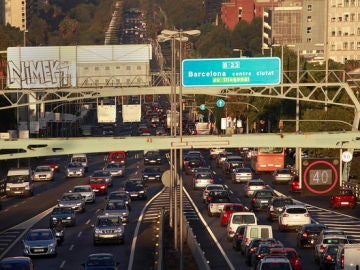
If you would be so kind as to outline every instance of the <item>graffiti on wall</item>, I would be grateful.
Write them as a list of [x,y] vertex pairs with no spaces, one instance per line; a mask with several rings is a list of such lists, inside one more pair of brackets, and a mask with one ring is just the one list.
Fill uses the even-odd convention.
[[7,76],[8,82],[8,87],[13,88],[32,88],[55,87],[67,87],[71,86],[72,66],[71,62],[61,62],[58,60],[42,60],[40,61],[20,61],[20,63],[16,63],[12,61],[8,61],[8,72]]

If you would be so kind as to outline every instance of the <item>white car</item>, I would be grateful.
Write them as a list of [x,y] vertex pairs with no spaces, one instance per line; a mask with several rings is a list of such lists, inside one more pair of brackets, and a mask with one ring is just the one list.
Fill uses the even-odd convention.
[[36,181],[50,181],[54,179],[54,173],[51,167],[47,165],[40,165],[42,166],[37,166],[33,173],[33,180]]
[[251,179],[245,184],[244,188],[245,194],[247,197],[251,197],[254,193],[257,190],[266,189],[267,187],[265,183],[262,179]]
[[283,183],[287,184],[291,179],[293,175],[292,174],[291,170],[287,168],[282,168],[280,169],[276,169],[273,173],[272,175],[273,177],[272,183],[274,184],[279,183]]
[[92,189],[90,185],[77,185],[72,188],[71,192],[78,193],[80,193],[83,198],[84,198],[86,204],[87,203],[93,203],[96,201],[95,197],[95,193]]
[[209,152],[211,158],[214,158],[212,159],[216,158],[219,153],[226,153],[226,149],[224,148],[211,148]]
[[280,213],[278,218],[279,226],[279,231],[283,231],[289,229],[296,228],[294,229],[300,228],[305,224],[309,224],[311,223],[311,219],[310,214],[307,209],[305,205],[299,204],[295,204],[291,205],[285,205],[283,212]]

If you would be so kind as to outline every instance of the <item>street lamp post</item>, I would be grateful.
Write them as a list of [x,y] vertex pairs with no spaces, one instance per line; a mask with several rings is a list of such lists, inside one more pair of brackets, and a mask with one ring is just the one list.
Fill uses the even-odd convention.
[[[182,84],[181,80],[182,76],[182,42],[186,42],[188,40],[188,36],[196,36],[200,35],[200,30],[189,30],[185,31],[181,30],[163,30],[158,37],[159,41],[164,41],[171,40],[173,45],[172,48],[172,74],[175,74],[172,78],[173,82],[171,83],[173,91],[174,100],[171,102],[174,103],[172,109],[173,109],[172,113],[176,116],[176,84],[175,67],[176,69],[175,60],[175,40],[179,41],[179,77],[180,81],[179,86],[179,124],[180,140],[182,141],[183,137],[182,116]],[[183,151],[184,150],[180,149],[179,162],[180,166],[179,167],[180,175],[179,173],[180,208],[179,212],[180,220],[180,233],[179,231],[180,239],[180,269],[183,269],[183,208],[183,180],[182,175],[183,155]],[[175,210],[174,235],[175,243],[175,248],[177,248],[177,215]],[[176,123],[175,126],[175,131],[174,136],[176,136]],[[176,202],[176,189],[175,187],[175,202]],[[177,203],[174,204],[175,209],[177,208]],[[177,166],[173,166],[175,167],[175,174]],[[171,166],[175,163],[171,162]]]

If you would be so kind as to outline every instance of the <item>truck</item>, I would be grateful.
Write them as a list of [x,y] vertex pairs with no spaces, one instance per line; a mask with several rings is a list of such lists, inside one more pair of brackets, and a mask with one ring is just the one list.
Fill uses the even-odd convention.
[[33,190],[34,186],[33,181],[33,176],[31,168],[27,167],[22,167],[24,168],[10,168],[7,173],[6,180],[5,192],[7,197],[16,196],[32,196],[33,194]]
[[[172,121],[172,117],[171,110],[168,110],[166,114],[166,125],[167,129],[170,129],[171,127]],[[179,125],[180,119],[180,115],[178,111],[176,111],[175,122],[176,120],[176,127],[180,126]]]
[[335,268],[335,270],[356,270],[360,269],[360,256],[359,258],[360,250],[360,244],[356,243],[358,244],[347,244],[339,245],[336,261]]
[[224,206],[230,204],[231,202],[229,194],[227,190],[214,190],[209,192],[208,197],[208,216],[211,216],[220,215],[224,208]]

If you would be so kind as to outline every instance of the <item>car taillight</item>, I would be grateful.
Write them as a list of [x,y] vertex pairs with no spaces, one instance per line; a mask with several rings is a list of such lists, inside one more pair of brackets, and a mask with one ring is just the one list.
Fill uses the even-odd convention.
[[247,246],[249,242],[249,238],[245,238],[245,243]]
[[255,246],[254,248],[253,246],[250,250],[250,252],[254,253],[256,250]]
[[326,261],[332,261],[332,257],[329,253],[325,258]]
[[303,215],[306,217],[310,217],[310,215],[311,214],[307,213]]
[[341,269],[344,269],[344,256],[342,253],[340,261],[341,267]]
[[254,203],[256,203],[256,198],[253,198],[252,201]]
[[206,200],[211,201],[212,198],[210,196],[206,198],[208,199]]
[[214,183],[214,179],[210,179],[210,182],[213,183]]
[[246,188],[249,190],[252,188],[249,186]]
[[307,232],[303,232],[302,237],[307,238],[308,237],[308,233]]
[[263,184],[262,189],[266,189],[267,188],[265,184],[264,186]]
[[194,182],[197,183],[198,181],[198,179],[196,178],[194,178]]
[[322,245],[318,248],[323,252],[325,250],[325,246]]
[[238,234],[237,237],[239,239],[241,239],[243,235],[242,234]]
[[285,213],[281,216],[286,217],[288,217],[290,215]]
[[300,265],[301,263],[299,258],[296,258],[295,263],[294,261],[294,265]]

